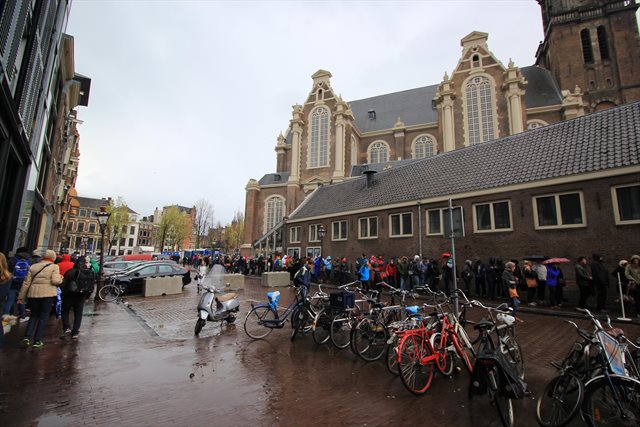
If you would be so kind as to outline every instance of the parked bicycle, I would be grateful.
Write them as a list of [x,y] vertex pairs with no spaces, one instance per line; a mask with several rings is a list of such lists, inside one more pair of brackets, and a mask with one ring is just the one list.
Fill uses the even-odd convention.
[[[600,321],[587,310],[580,309],[591,322],[593,328],[593,332],[582,329],[574,322],[568,321],[576,330],[581,339],[575,342],[566,358],[560,363],[551,363],[560,373],[545,388],[537,403],[536,417],[539,424],[545,427],[558,427],[566,425],[580,412],[583,419],[589,426],[640,426],[640,385],[637,362],[632,353],[637,352],[638,347],[626,338],[621,330],[605,331]],[[607,324],[611,328],[610,322],[607,317]],[[630,346],[634,352],[629,351]]]
[[98,292],[98,295],[101,300],[107,302],[113,302],[118,300],[121,294],[126,293],[126,289],[125,284],[117,283],[115,278],[108,276],[104,278],[109,282],[102,286]]

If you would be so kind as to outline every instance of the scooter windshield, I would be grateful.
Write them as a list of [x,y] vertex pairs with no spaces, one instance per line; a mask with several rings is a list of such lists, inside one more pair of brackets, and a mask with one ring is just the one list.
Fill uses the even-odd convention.
[[208,275],[208,280],[206,286],[209,288],[220,290],[224,289],[224,267],[219,264],[214,264],[211,269]]

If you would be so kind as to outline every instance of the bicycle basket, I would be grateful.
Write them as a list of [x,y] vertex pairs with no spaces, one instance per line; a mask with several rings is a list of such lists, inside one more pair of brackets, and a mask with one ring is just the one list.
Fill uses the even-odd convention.
[[609,363],[613,372],[624,377],[626,375],[624,355],[624,346],[619,343],[616,339],[604,331],[599,331],[597,334],[599,340],[603,346],[605,352]]
[[355,293],[347,291],[338,291],[330,293],[330,307],[336,309],[340,309],[353,308],[355,304]]

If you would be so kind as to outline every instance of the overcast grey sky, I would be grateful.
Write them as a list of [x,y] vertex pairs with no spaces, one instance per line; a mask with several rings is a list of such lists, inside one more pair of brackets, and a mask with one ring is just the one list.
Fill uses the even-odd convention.
[[176,203],[190,207],[200,198],[208,199],[214,207],[216,220],[226,224],[237,210],[244,211],[246,181],[276,170],[275,148],[277,133],[286,131],[293,103],[303,103],[311,87],[311,75],[321,67],[333,73],[332,86],[347,101],[439,83],[445,71],[451,73],[461,54],[460,39],[475,30],[489,33],[488,47],[506,65],[511,57],[517,66],[532,66],[537,45],[543,39],[539,5],[535,0],[487,1],[424,1],[402,2],[196,1],[74,0],[67,33],[75,37],[75,71],[93,79],[88,107],[80,107],[81,158],[77,186],[80,196],[93,197],[122,196],[132,209],[143,215],[153,214],[153,208]]

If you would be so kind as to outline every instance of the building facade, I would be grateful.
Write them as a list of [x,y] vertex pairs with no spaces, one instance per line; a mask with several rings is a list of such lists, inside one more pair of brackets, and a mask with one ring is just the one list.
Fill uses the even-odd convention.
[[0,212],[0,250],[6,252],[19,246],[60,248],[60,236],[71,203],[67,192],[72,188],[64,181],[72,181],[70,176],[62,177],[69,136],[75,134],[73,107],[87,101],[89,79],[76,76],[73,66],[73,42],[63,37],[70,10],[71,0],[32,0],[20,1],[11,0],[0,3],[0,180],[0,205],[4,207]]
[[[313,75],[309,95],[302,105],[294,104],[287,132],[278,136],[276,147],[276,172],[264,175],[260,180],[250,180],[246,187],[244,254],[281,251],[285,248],[284,221],[316,188],[352,179],[367,171],[382,171],[389,168],[398,168],[419,160],[467,148],[490,141],[583,116],[587,112],[598,111],[640,99],[634,88],[640,81],[640,71],[635,62],[640,56],[640,45],[635,14],[638,6],[635,1],[540,1],[547,36],[539,48],[536,65],[519,67],[511,61],[504,63],[490,51],[487,33],[474,31],[461,40],[462,53],[451,74],[446,73],[439,84],[348,102],[340,98],[331,86],[331,73],[321,69]],[[597,55],[592,63],[585,63],[586,58],[577,57],[567,62],[564,52],[572,49],[582,56],[581,31],[586,28],[594,34],[607,34],[601,45],[608,47],[609,57]],[[590,83],[594,68],[610,69],[615,62],[617,77],[603,80],[605,89],[597,76],[595,87]],[[567,12],[580,12],[580,19],[570,18]],[[595,52],[597,39],[590,38]],[[573,33],[578,41],[568,42]],[[444,177],[450,172],[443,169]]]

